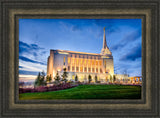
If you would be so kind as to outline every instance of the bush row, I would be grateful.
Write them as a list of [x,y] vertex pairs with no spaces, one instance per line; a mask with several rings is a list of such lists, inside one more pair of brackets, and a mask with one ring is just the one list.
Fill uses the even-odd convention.
[[67,89],[70,88],[76,87],[78,85],[73,85],[69,83],[62,83],[64,84],[54,85],[49,87],[45,86],[41,86],[33,88],[19,88],[19,93],[27,93],[40,92],[54,91]]

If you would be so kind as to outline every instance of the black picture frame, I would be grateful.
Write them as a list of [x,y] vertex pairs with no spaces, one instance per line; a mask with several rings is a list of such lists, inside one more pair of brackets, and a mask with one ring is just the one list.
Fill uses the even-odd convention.
[[[0,111],[1,117],[64,117],[123,117],[159,117],[159,83],[160,85],[159,76],[160,71],[159,68],[159,63],[160,51],[159,47],[160,43],[159,38],[160,30],[159,32],[160,25],[159,21],[160,11],[160,0],[98,0],[100,1],[92,0],[25,0],[0,0],[0,13],[1,18],[0,23],[1,28],[0,31],[0,71],[1,75],[0,82],[0,106],[1,104]],[[19,52],[18,25],[19,27],[18,20],[20,18],[141,18],[142,20],[142,77],[143,81],[142,90],[142,98],[139,100],[35,100],[19,100],[18,87],[18,70]]]

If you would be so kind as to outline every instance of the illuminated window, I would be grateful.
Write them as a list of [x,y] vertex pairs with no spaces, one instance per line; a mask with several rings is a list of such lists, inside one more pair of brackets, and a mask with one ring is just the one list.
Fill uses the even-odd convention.
[[68,57],[68,64],[70,64],[70,57]]
[[100,67],[100,73],[102,73],[102,69]]
[[87,61],[85,58],[84,64],[86,65],[86,61]]
[[100,67],[102,65],[102,61],[99,61]]
[[76,64],[78,64],[78,57],[76,60]]
[[68,66],[68,71],[70,71],[70,66]]
[[76,71],[78,72],[79,71],[79,67],[76,67]]
[[91,72],[91,68],[88,68],[88,71]]
[[64,58],[64,66],[65,64],[65,56]]
[[87,72],[87,67],[86,68],[85,66],[84,71]]
[[81,59],[81,65],[83,63],[83,59]]
[[98,65],[98,61],[96,59],[96,65]]
[[106,67],[106,61],[105,59],[104,63],[105,69]]
[[94,73],[94,68],[92,68],[92,72]]
[[72,71],[76,70],[75,69],[73,65],[72,67]]
[[75,59],[73,57],[72,59],[72,64],[76,63],[75,62]]
[[83,67],[81,65],[80,69],[80,72],[83,72]]
[[98,68],[96,68],[96,72],[98,73]]
[[88,60],[88,65],[90,65],[90,60]]
[[94,65],[95,64],[93,59],[92,61],[92,65]]

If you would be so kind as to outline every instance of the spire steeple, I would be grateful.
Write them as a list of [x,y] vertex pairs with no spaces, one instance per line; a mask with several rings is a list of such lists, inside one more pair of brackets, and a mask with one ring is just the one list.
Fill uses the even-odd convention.
[[111,54],[111,53],[107,45],[105,32],[105,28],[104,26],[104,30],[103,41],[103,46],[101,52],[101,54],[106,55],[107,54]]
[[104,26],[104,30],[103,43],[103,48],[104,50],[107,46],[106,41],[105,31],[105,28]]

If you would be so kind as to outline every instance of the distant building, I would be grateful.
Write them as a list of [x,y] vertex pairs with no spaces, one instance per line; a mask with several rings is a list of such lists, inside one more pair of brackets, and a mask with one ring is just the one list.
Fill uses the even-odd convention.
[[82,82],[83,81],[88,81],[88,77],[90,74],[94,83],[95,77],[96,75],[98,79],[99,82],[100,80],[103,84],[103,82],[110,81],[110,76],[112,76],[113,78],[114,73],[114,69],[113,58],[112,54],[107,45],[106,40],[105,32],[105,28],[104,27],[103,46],[100,54],[92,53],[81,52],[62,50],[50,50],[50,56],[48,57],[47,68],[47,75],[52,75],[50,76],[55,77],[56,73],[62,74],[63,72],[63,68],[66,68],[68,73],[68,79],[70,80],[74,80],[76,75],[78,76],[78,80]]

